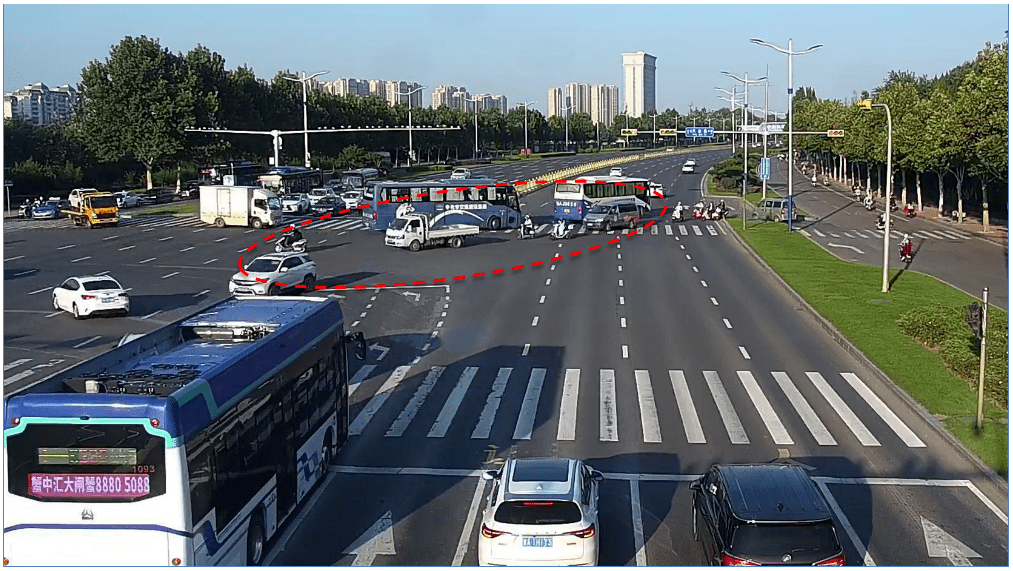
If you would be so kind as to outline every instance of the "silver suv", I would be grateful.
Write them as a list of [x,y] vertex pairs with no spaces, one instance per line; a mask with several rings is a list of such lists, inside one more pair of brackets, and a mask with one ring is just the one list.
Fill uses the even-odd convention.
[[299,289],[314,290],[316,275],[315,263],[305,254],[280,253],[264,255],[253,260],[245,267],[245,271],[233,275],[229,284],[230,294],[277,295],[284,289],[306,286]]
[[588,229],[610,231],[614,228],[621,227],[635,228],[640,220],[641,209],[633,202],[614,204],[598,204],[591,208],[585,218],[585,224]]

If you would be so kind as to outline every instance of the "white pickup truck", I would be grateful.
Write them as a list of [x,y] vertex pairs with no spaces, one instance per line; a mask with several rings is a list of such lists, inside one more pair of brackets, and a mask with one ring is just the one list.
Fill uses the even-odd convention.
[[414,252],[426,247],[448,244],[453,248],[458,248],[463,245],[465,237],[477,235],[481,232],[479,226],[459,224],[442,224],[439,216],[432,218],[426,215],[415,213],[399,213],[397,217],[386,230],[385,241],[386,245],[402,248],[407,248]]

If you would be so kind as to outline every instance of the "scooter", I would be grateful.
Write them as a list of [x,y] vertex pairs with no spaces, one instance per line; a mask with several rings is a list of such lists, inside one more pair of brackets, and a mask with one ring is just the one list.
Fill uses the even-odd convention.
[[518,239],[528,239],[536,237],[536,232],[533,227],[528,231],[525,226],[522,225],[518,230]]
[[684,222],[684,210],[686,209],[680,208],[675,208],[673,212],[671,220],[674,222]]
[[874,201],[870,195],[866,195],[865,199],[863,200],[863,204],[867,211],[873,211],[875,207]]
[[18,214],[19,218],[32,218],[33,205],[27,201],[20,206]]
[[917,209],[912,206],[908,208],[907,204],[904,209],[904,214],[909,218],[913,218],[917,216]]
[[284,244],[287,237],[283,236],[276,241],[276,245],[275,252],[280,253],[287,251],[294,251],[298,253],[304,253],[306,250],[307,239],[301,239],[293,243],[289,247]]
[[561,232],[559,224],[554,224],[550,232],[550,238],[554,240],[559,239],[567,239],[571,237],[571,233],[570,231],[574,226],[571,224],[567,224],[563,226],[563,230]]
[[694,209],[692,213],[692,219],[705,219],[706,215],[704,210],[700,208],[694,208]]
[[913,260],[913,249],[912,244],[908,243],[900,248],[899,252],[901,261],[907,263],[911,263]]

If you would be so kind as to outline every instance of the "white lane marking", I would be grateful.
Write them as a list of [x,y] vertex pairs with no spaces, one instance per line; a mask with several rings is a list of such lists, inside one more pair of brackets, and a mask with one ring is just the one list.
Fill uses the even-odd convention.
[[56,248],[58,250],[62,250],[75,247],[77,246],[74,244],[69,244],[71,245],[67,245]]
[[626,328],[627,326],[625,317],[621,317],[621,326],[622,328]]
[[525,344],[522,350],[521,356],[527,356],[529,352],[530,348],[530,344]]
[[357,416],[349,427],[349,435],[358,435],[362,433],[366,426],[397,386],[404,378],[410,370],[411,365],[397,367],[390,375],[380,388],[378,392],[374,394],[366,406]]
[[194,230],[193,229],[193,233],[204,232],[202,231],[207,230],[203,228],[198,229]]
[[670,236],[673,235],[672,225],[667,225],[665,226],[666,234]]
[[622,345],[622,351],[623,357],[624,359],[628,359],[628,346],[626,345]]
[[857,230],[852,230],[858,237],[864,239],[868,239],[869,237],[863,234],[861,231]]
[[111,272],[109,270],[105,270],[107,271],[100,272],[94,275],[105,275]]
[[686,254],[686,258],[687,260],[691,260],[692,259],[690,255],[688,254]]
[[622,279],[621,278],[618,282],[619,287],[624,287],[624,283]]
[[462,373],[458,381],[433,425],[427,436],[431,438],[441,438],[445,436],[461,403],[465,396],[470,385],[478,370],[478,367],[467,367]]
[[706,227],[710,235],[715,236],[717,235],[717,232],[713,226],[709,225],[706,226]]
[[813,228],[814,233],[819,237],[825,237],[825,234],[823,233],[819,230],[815,228]]
[[805,236],[807,237],[811,237],[811,235],[807,230],[803,229],[799,229],[799,232]]
[[731,324],[727,318],[723,318],[723,321],[727,329],[732,329],[732,325]]
[[749,441],[741,422],[731,403],[726,391],[716,371],[703,371],[704,377],[717,407],[730,440],[734,444],[749,444]]
[[723,235],[727,235],[728,233],[725,229],[724,225],[719,225],[718,228],[721,232]]
[[533,319],[531,326],[533,326],[531,327],[537,326],[539,318],[540,317],[536,316]]
[[702,236],[703,234],[699,227],[697,225],[693,225],[692,227],[694,231],[694,234],[698,236]]
[[698,267],[694,266],[692,268],[695,273],[699,273]]
[[622,259],[621,257],[621,253],[617,253],[617,260],[621,260]]
[[819,445],[824,446],[832,446],[837,444],[835,440],[818,416],[791,380],[786,372],[775,371],[771,373],[775,380],[791,403]]
[[452,563],[456,567],[461,566],[464,558],[468,550],[477,514],[480,507],[485,488],[485,480],[480,478],[479,479],[469,508],[468,515],[463,528]]
[[631,501],[632,523],[635,541],[636,559],[637,566],[647,566],[647,559],[644,536],[639,488],[639,482],[631,479],[630,484]]
[[686,226],[681,225],[679,226],[680,234],[684,236],[688,235],[688,230],[687,232]]
[[173,239],[173,237],[172,236],[168,236],[160,239],[157,241],[165,241]]
[[509,367],[499,369],[477,424],[471,436],[472,439],[485,439],[489,438],[495,417],[501,402],[502,397],[509,381],[513,368]]
[[685,245],[680,244],[680,249],[685,250]]
[[740,353],[741,353],[744,359],[750,360],[751,358],[744,346],[739,346]]
[[986,505],[1005,525],[1009,526],[1009,520],[1007,515],[1001,511],[1001,509],[988,498],[970,481],[964,481],[964,483],[968,489],[978,497],[980,501]]
[[18,381],[34,374],[35,370],[30,369],[4,379],[4,386]]
[[29,294],[27,295],[32,295],[54,289],[55,286],[51,286],[42,289],[27,293]]
[[436,326],[438,328],[442,327],[444,322],[440,320]]
[[162,310],[156,310],[156,311],[143,317],[140,318],[144,320],[145,320],[150,318],[160,313],[161,313]]
[[101,339],[101,336],[96,336],[89,339],[78,344],[73,346],[73,348],[78,349],[95,341]]
[[91,256],[86,256],[84,257],[72,260],[71,262],[77,262],[86,260],[91,259]]
[[203,262],[202,265],[206,265],[217,261],[218,259],[216,258],[214,259],[213,259]]
[[545,368],[533,368],[530,374],[528,383],[515,429],[512,438],[515,440],[530,440],[532,436],[534,422],[538,403],[546,372]]
[[376,367],[376,365],[364,365],[360,367],[349,381],[348,395],[349,400],[360,385],[372,372]]
[[806,372],[807,376],[828,402],[832,410],[836,412],[863,446],[881,446],[878,441],[828,383],[819,372]]
[[551,278],[549,279],[547,279],[545,285],[548,286],[551,284]]
[[545,300],[545,295],[541,296],[540,301],[539,299],[539,304],[543,304]]
[[687,384],[685,376],[682,370],[669,370],[669,375],[688,442],[692,444],[702,444],[706,442],[702,427]]
[[608,369],[600,369],[600,441],[618,441],[618,424],[616,416],[616,401],[615,378],[614,370]]
[[927,446],[915,434],[856,374],[848,372],[840,374],[852,387],[904,442],[909,447],[923,447]]
[[620,296],[619,299],[620,306],[621,305],[625,305],[625,303],[624,296]]
[[701,283],[704,288],[707,288],[708,286],[706,282],[707,281],[701,280]]
[[392,424],[384,436],[389,437],[399,437],[403,435],[418,412],[423,404],[426,398],[432,390],[436,382],[445,369],[443,366],[433,366],[424,380],[419,386],[411,399]]
[[[553,265],[550,266],[550,271],[554,271],[555,267],[554,263]],[[546,285],[548,285],[547,283]]]
[[651,234],[654,235],[658,235],[658,226],[654,225],[656,226],[652,226],[651,230]]
[[178,272],[173,272],[169,274],[162,276],[162,279],[165,279],[179,274],[180,272],[176,271]]
[[10,369],[31,361],[33,359],[19,359],[12,362],[4,365],[3,371],[6,371]]
[[644,438],[644,442],[654,443],[658,443],[662,442],[662,438],[660,426],[657,413],[657,408],[650,379],[649,372],[645,370],[635,370],[635,379],[641,415],[641,420]]
[[196,247],[190,246],[192,247],[185,248],[180,250],[180,252],[185,252],[191,250],[192,250]]
[[820,487],[830,506],[837,516],[856,549],[863,555],[863,561],[865,566],[875,566],[875,562],[869,553],[868,548],[861,540],[845,514],[831,494],[826,484],[822,481],[816,480],[817,485]]
[[26,256],[22,255],[18,255],[20,256],[16,256],[9,258],[4,259],[4,262],[9,262],[24,258]]
[[31,270],[27,270],[14,274],[13,278],[14,277],[18,277],[29,274],[34,273],[39,270],[32,269]]
[[795,445],[786,429],[761,389],[750,371],[737,371],[740,380],[772,438],[775,444],[784,445]]
[[350,327],[354,327],[353,328],[358,325],[359,321],[357,320],[350,325]]
[[221,242],[228,239],[226,237],[222,237],[224,238],[220,238],[213,241],[217,242]]
[[118,235],[115,235],[111,236],[103,238],[103,241],[107,241],[113,239],[118,238]]
[[837,234],[833,232],[829,232],[830,235],[835,238],[840,238],[840,235]]
[[150,259],[143,260],[138,263],[143,264],[154,260],[157,258],[148,258]]
[[856,237],[846,231],[845,231],[843,232],[846,237],[853,239]]
[[577,409],[579,386],[580,369],[566,369],[564,377],[564,383],[556,439],[571,441],[575,440]]
[[620,264],[618,267],[618,272],[622,272],[623,270],[622,271],[622,267]]

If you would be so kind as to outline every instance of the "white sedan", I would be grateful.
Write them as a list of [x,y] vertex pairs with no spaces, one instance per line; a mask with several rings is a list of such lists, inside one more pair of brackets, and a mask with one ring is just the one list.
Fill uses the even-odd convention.
[[694,164],[687,162],[687,163],[683,165],[681,172],[684,173],[694,173],[695,169]]
[[138,207],[140,199],[133,191],[121,191],[113,194],[115,195],[117,202],[117,206],[120,208],[127,208]]
[[461,167],[453,169],[451,176],[451,180],[458,180],[467,179],[471,178],[471,172],[466,168]]
[[128,315],[130,307],[130,301],[126,291],[116,280],[108,276],[69,277],[63,284],[53,290],[53,308],[59,310],[71,312],[77,320],[96,313],[116,313]]
[[284,213],[290,213],[301,214],[308,211],[310,208],[310,201],[307,195],[303,193],[295,193],[291,194],[287,194],[282,197],[282,208]]

